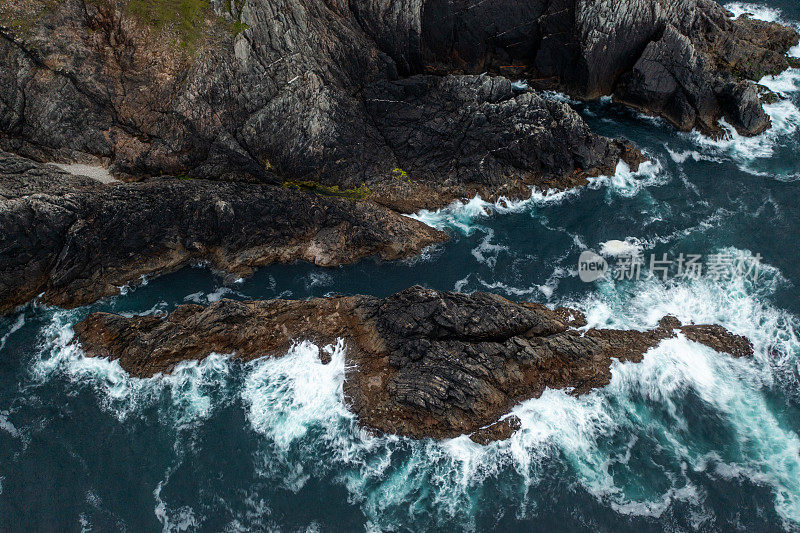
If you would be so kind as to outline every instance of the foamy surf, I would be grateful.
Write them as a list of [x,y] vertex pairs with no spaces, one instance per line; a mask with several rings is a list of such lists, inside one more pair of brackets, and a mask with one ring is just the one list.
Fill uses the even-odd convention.
[[97,357],[86,357],[79,344],[74,342],[74,332],[72,327],[77,313],[69,311],[57,311],[44,332],[46,343],[39,359],[35,361],[31,369],[34,382],[43,383],[60,374],[65,376],[78,385],[88,385],[97,392],[101,407],[121,421],[145,407],[155,405],[162,407],[162,416],[173,425],[181,426],[193,424],[210,416],[216,403],[222,399],[230,372],[229,356],[212,354],[201,361],[189,361],[178,364],[171,374],[150,379],[133,378],[115,361]]
[[[476,221],[498,214],[525,212],[538,208],[562,204],[579,196],[583,188],[579,187],[560,191],[551,190],[543,191],[532,189],[531,196],[526,199],[513,201],[503,197],[494,202],[485,201],[478,195],[468,201],[456,201],[446,207],[434,211],[422,210],[413,214],[405,215],[438,229],[454,229],[465,235],[471,235],[479,226]],[[609,194],[625,197],[634,197],[648,187],[665,183],[670,180],[658,159],[642,163],[637,172],[633,172],[627,164],[620,161],[613,176],[601,176],[589,179],[588,189],[608,188]]]
[[[781,100],[762,105],[772,124],[771,128],[759,135],[751,137],[742,136],[729,124],[723,120],[719,123],[726,132],[724,138],[712,139],[697,132],[686,134],[700,149],[702,153],[693,151],[683,152],[669,152],[675,161],[681,163],[689,156],[696,160],[717,160],[722,156],[732,159],[742,171],[759,176],[775,176],[781,179],[795,179],[799,175],[790,170],[786,175],[762,169],[758,164],[758,160],[765,160],[775,155],[776,151],[787,144],[787,140],[794,137],[800,125],[800,110],[797,104],[797,95],[800,90],[800,69],[791,68],[776,76],[768,75],[757,82],[780,96]],[[797,22],[786,20],[781,11],[777,8],[751,3],[734,2],[725,4],[725,8],[732,12],[736,18],[745,15],[756,19],[772,22],[776,22],[800,28]],[[800,45],[789,50],[789,55],[797,57],[800,52]]]
[[754,19],[761,20],[768,22],[777,22],[786,23],[779,9],[758,4],[743,2],[730,2],[723,5],[727,10],[733,13],[735,19],[743,15],[747,15]]
[[632,237],[628,237],[623,240],[610,240],[600,243],[600,248],[599,253],[604,256],[609,257],[631,256],[641,253],[643,249],[643,244],[639,239]]
[[[794,134],[800,125],[800,110],[791,99],[784,99],[763,106],[772,123],[771,128],[759,135],[751,137],[742,136],[729,124],[724,119],[719,122],[727,133],[723,138],[714,139],[696,132],[687,134],[703,151],[703,155],[692,158],[717,160],[722,154],[735,161],[741,170],[758,175],[766,174],[753,163],[759,159],[765,159],[774,155],[777,148],[783,145],[788,137]],[[762,78],[762,83],[783,89],[785,93],[792,86],[795,93],[800,85],[800,70],[792,69],[777,77]]]
[[9,337],[21,329],[25,324],[25,316],[24,312],[20,312],[17,316],[6,333],[4,333],[0,339],[0,351],[4,348]]
[[[375,530],[393,529],[416,519],[440,526],[474,527],[482,495],[489,492],[520,518],[536,513],[531,495],[559,483],[564,495],[588,494],[602,506],[624,516],[662,517],[677,505],[688,506],[698,527],[708,523],[707,492],[699,479],[728,478],[765,487],[773,494],[775,509],[788,524],[800,523],[800,443],[796,432],[775,414],[765,395],[773,387],[799,390],[790,370],[797,369],[800,348],[797,319],[762,302],[785,281],[777,270],[766,265],[758,282],[719,283],[708,280],[666,283],[651,279],[628,285],[606,282],[584,300],[566,303],[584,310],[591,326],[647,329],[668,313],[686,322],[719,323],[752,339],[756,353],[753,359],[736,360],[680,337],[666,341],[646,354],[643,363],[614,363],[610,385],[579,398],[553,389],[512,409],[522,422],[522,429],[507,441],[480,447],[464,436],[440,442],[371,435],[359,427],[345,400],[346,346],[342,341],[322,348],[306,341],[296,344],[281,358],[264,358],[240,366],[219,355],[177,366],[173,375],[144,380],[129,377],[115,362],[84,357],[72,341],[73,312],[56,312],[48,332],[46,348],[32,370],[44,381],[59,373],[78,385],[94,387],[104,408],[123,421],[146,407],[159,406],[160,423],[192,434],[208,422],[219,405],[231,402],[242,407],[250,431],[262,440],[254,459],[259,480],[298,494],[314,479],[330,479],[344,487]],[[161,490],[170,480],[169,472],[154,493],[156,515],[162,524],[179,527],[201,520],[189,507],[169,505]],[[719,436],[737,444],[699,437],[698,417],[719,425]],[[746,255],[750,252],[728,249],[731,254]]]

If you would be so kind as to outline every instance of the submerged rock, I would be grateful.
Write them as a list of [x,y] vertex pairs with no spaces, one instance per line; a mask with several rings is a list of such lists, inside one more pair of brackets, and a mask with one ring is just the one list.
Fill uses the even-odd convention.
[[446,239],[446,235],[417,221],[370,203],[320,196],[268,185],[164,178],[138,183],[104,185],[92,178],[75,175],[0,151],[0,314],[41,294],[45,302],[70,307],[87,304],[101,297],[117,294],[122,286],[145,275],[161,274],[198,262],[208,262],[212,268],[237,276],[250,274],[254,268],[274,262],[309,261],[326,267],[351,262],[372,254],[390,260],[417,254],[426,246]]
[[586,322],[580,311],[563,308],[553,310],[536,303],[515,303],[490,293],[460,294],[414,287],[384,299],[366,296],[335,297],[302,301],[243,301],[221,300],[208,306],[182,305],[167,316],[126,317],[96,312],[74,327],[86,355],[114,359],[132,375],[143,377],[169,372],[181,361],[204,358],[212,352],[233,354],[244,360],[285,353],[292,343],[306,338],[322,344],[345,338],[348,369],[343,389],[348,403],[363,425],[376,430],[415,437],[446,438],[468,433],[480,444],[507,437],[519,427],[519,420],[511,415],[498,422],[517,403],[541,395],[545,388],[569,388],[578,395],[610,383],[612,359],[638,362],[649,349],[676,334],[737,357],[753,354],[750,342],[718,326],[682,325],[675,318],[667,316],[651,331],[580,329]]

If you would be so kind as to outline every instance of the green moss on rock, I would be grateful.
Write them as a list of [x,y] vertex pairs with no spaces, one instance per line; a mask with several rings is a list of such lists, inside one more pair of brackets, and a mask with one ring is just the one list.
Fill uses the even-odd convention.
[[207,16],[212,13],[211,7],[208,0],[129,0],[127,8],[130,14],[134,16],[139,22],[158,31],[169,30],[175,33],[179,44],[187,49],[195,49],[202,37],[203,23]]
[[8,1],[0,0],[0,26],[4,26],[14,32],[24,36],[30,34],[40,20],[45,17],[59,5],[60,0],[14,0]]
[[366,199],[371,193],[370,189],[364,184],[356,188],[350,189],[341,189],[337,186],[326,186],[313,181],[287,181],[283,183],[283,187],[311,192],[323,196],[332,196],[346,198],[356,200]]

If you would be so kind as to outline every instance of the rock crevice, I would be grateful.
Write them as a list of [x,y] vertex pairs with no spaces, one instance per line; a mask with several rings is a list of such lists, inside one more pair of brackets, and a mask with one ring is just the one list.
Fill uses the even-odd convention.
[[100,298],[117,294],[123,285],[138,281],[142,276],[163,274],[197,262],[207,262],[213,268],[235,277],[250,274],[254,268],[276,262],[304,260],[323,266],[346,264],[371,255],[390,260],[416,255],[425,247],[446,239],[446,235],[417,221],[371,203],[317,195],[261,184],[164,178],[138,183],[104,185],[93,179],[72,174],[0,151],[0,313],[8,312],[40,294],[45,302],[67,307],[85,305]]

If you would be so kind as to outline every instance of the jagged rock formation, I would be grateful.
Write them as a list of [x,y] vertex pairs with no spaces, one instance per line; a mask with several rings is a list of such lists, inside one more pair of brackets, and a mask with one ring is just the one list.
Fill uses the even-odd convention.
[[445,438],[468,433],[479,443],[505,438],[519,427],[519,421],[505,415],[518,402],[541,395],[545,388],[573,388],[577,395],[609,383],[611,358],[639,362],[646,351],[679,332],[692,340],[737,357],[752,354],[751,342],[718,326],[681,325],[674,317],[666,317],[651,331],[576,330],[586,324],[581,312],[564,308],[552,310],[535,303],[514,303],[493,294],[441,293],[418,286],[384,299],[366,296],[337,297],[304,301],[219,301],[208,306],[182,305],[166,317],[142,316],[131,318],[96,312],[75,327],[77,338],[89,356],[110,357],[133,375],[145,377],[169,371],[180,361],[203,358],[212,352],[233,353],[242,360],[283,354],[293,341],[307,338],[324,344],[343,337],[347,344],[348,373],[344,385],[345,397],[363,425],[385,432],[421,437]]
[[[622,152],[622,144],[593,134],[567,105],[514,95],[508,80],[469,76],[437,84],[428,79],[406,82],[408,102],[396,101],[397,65],[362,28],[347,2],[314,0],[250,0],[238,11],[235,1],[226,16],[235,16],[249,28],[236,35],[216,28],[216,15],[208,14],[206,42],[188,58],[175,50],[171,39],[157,39],[155,30],[129,14],[129,0],[65,0],[27,32],[0,29],[0,54],[5,68],[0,78],[0,108],[6,149],[40,159],[81,157],[85,153],[108,160],[117,173],[139,176],[183,173],[211,179],[249,179],[278,184],[285,180],[311,180],[350,189],[365,183],[377,190],[383,203],[407,209],[440,206],[481,189],[486,194],[519,193],[540,180],[575,180],[575,174],[613,170]],[[554,129],[552,136],[535,135],[561,144],[556,158],[548,162],[554,147],[545,150],[546,157],[526,152],[535,143],[524,139],[533,129]],[[420,118],[437,133],[428,139],[414,122],[404,126],[396,119],[421,105]],[[449,130],[448,144],[436,145]]]
[[593,134],[585,122],[565,103],[545,99],[533,92],[515,95],[511,82],[505,78],[473,75],[449,76],[414,76],[403,80],[376,82],[364,90],[366,108],[397,162],[413,179],[395,175],[391,181],[374,184],[378,201],[405,210],[443,205],[454,197],[474,195],[520,197],[530,190],[531,176],[537,176],[536,186],[546,188],[563,188],[584,185],[587,177],[614,173],[618,161],[623,160],[635,168],[644,159],[631,143],[614,141]]
[[0,313],[8,312],[40,294],[45,302],[68,307],[82,305],[119,292],[120,286],[146,275],[165,273],[195,262],[208,261],[213,269],[237,275],[248,275],[253,268],[275,262],[305,260],[326,266],[353,262],[370,254],[391,260],[417,254],[426,246],[446,239],[444,234],[421,223],[370,203],[315,195],[267,185],[164,178],[138,183],[107,185],[0,151]]
[[[366,183],[381,194],[381,202],[402,209],[429,207],[478,190],[487,195],[521,192],[529,184],[571,186],[593,173],[609,170],[621,154],[636,162],[628,147],[593,134],[566,105],[544,101],[536,95],[514,95],[505,80],[467,76],[484,72],[532,78],[539,87],[554,87],[585,99],[613,93],[620,101],[666,117],[681,128],[718,132],[717,120],[723,116],[745,134],[760,132],[769,125],[753,85],[738,79],[786,68],[785,50],[798,39],[794,31],[774,24],[733,20],[712,0],[491,0],[479,2],[460,0],[264,0],[210,1],[197,47],[178,47],[169,29],[151,26],[130,7],[141,0],[70,0],[54,3],[43,0],[7,0],[0,8],[0,126],[4,148],[39,159],[77,159],[87,154],[108,161],[116,173],[132,177],[187,172],[194,177],[256,180],[271,183],[303,179],[350,188]],[[457,75],[439,80],[423,76],[428,73]]]
[[[460,68],[467,72],[489,70],[535,78],[535,86],[558,88],[580,99],[590,99],[613,94],[616,100],[665,118],[683,130],[697,128],[706,133],[719,133],[718,119],[724,117],[743,134],[754,135],[769,127],[769,120],[763,111],[754,85],[743,80],[757,80],[766,74],[780,72],[791,66],[785,52],[799,40],[793,28],[744,18],[732,20],[732,15],[713,0],[568,0],[521,2],[506,0],[475,2],[464,0],[428,0],[421,11],[420,54],[410,63],[445,70]],[[396,50],[393,56],[405,58],[402,50]]]

